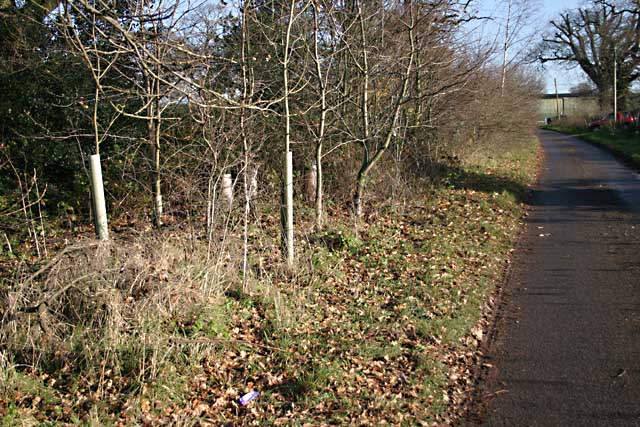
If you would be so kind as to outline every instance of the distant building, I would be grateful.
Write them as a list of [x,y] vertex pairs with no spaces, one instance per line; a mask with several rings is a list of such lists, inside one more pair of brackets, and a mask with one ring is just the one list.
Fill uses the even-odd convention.
[[587,118],[600,115],[597,95],[590,93],[561,93],[556,96],[556,94],[543,94],[539,102],[538,115],[539,120],[543,120],[546,118],[555,118],[559,112],[560,116],[571,118]]

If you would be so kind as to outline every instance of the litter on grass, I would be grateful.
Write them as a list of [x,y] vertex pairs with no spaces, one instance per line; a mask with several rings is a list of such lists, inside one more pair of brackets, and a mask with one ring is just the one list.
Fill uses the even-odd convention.
[[245,406],[257,398],[260,394],[260,393],[256,391],[252,391],[240,397],[239,402],[242,406]]

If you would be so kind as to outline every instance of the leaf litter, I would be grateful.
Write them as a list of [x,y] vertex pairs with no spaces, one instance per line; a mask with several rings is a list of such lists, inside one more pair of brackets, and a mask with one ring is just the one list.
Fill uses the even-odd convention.
[[[426,191],[401,213],[379,214],[358,225],[357,231],[338,228],[317,234],[318,242],[310,258],[314,274],[299,275],[276,274],[270,296],[256,289],[248,293],[228,292],[224,298],[226,330],[175,337],[175,341],[210,348],[201,358],[173,372],[169,369],[163,374],[182,379],[174,382],[138,382],[105,366],[97,383],[94,377],[73,377],[74,369],[60,357],[59,369],[52,372],[22,370],[23,383],[35,382],[38,386],[9,390],[0,397],[0,418],[16,417],[31,417],[41,422],[54,420],[61,424],[76,424],[98,418],[100,423],[116,425],[200,425],[204,426],[279,425],[321,426],[338,425],[450,425],[458,423],[461,409],[474,385],[474,370],[482,361],[480,349],[496,283],[500,281],[523,216],[523,207],[509,192],[479,191],[464,185],[458,187]],[[194,319],[181,323],[179,330],[188,331],[203,329]],[[169,273],[159,272],[161,281],[171,280]]]

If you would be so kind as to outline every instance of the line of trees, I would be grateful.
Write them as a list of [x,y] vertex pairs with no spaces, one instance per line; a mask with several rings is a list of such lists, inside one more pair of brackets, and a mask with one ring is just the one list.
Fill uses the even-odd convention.
[[[394,156],[404,171],[422,174],[457,147],[473,148],[494,133],[513,134],[534,122],[527,108],[539,85],[518,64],[507,64],[507,46],[515,36],[506,32],[503,51],[471,45],[467,24],[475,18],[466,3],[453,0],[372,2],[361,0],[249,0],[199,4],[162,0],[64,0],[61,4],[35,3],[2,5],[0,91],[7,95],[0,102],[2,169],[15,171],[0,180],[0,216],[6,220],[14,213],[17,199],[28,212],[30,187],[15,188],[16,179],[35,180],[30,171],[38,171],[39,180],[47,184],[48,196],[34,199],[56,201],[58,215],[95,214],[80,195],[88,186],[87,155],[101,153],[111,211],[127,216],[147,199],[155,227],[161,227],[168,215],[202,219],[211,241],[216,223],[234,204],[230,188],[241,188],[245,267],[249,224],[258,188],[265,194],[280,194],[283,256],[290,264],[294,262],[294,176],[306,175],[307,197],[313,199],[315,227],[323,227],[327,193],[349,205],[358,218],[366,211],[370,186],[381,164]],[[504,59],[501,65],[491,63],[494,54]]]

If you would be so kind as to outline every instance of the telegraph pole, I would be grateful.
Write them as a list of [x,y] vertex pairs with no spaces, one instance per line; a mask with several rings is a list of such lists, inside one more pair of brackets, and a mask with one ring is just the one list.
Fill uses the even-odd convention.
[[556,99],[556,119],[559,120],[560,118],[559,96],[558,91],[557,82],[556,78],[554,78],[554,82]]
[[614,47],[614,71],[613,75],[614,79],[613,84],[613,88],[614,108],[614,129],[617,121],[617,50],[615,46]]

